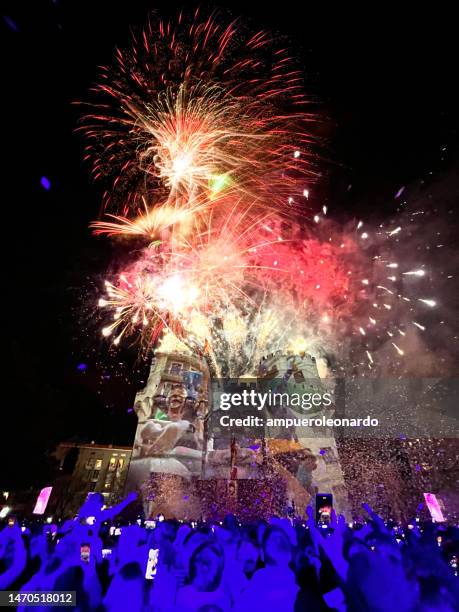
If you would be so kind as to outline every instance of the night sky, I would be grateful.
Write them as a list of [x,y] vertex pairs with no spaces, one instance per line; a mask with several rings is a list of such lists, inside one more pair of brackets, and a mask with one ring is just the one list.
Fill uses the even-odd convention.
[[[97,75],[97,66],[110,63],[115,46],[128,43],[130,25],[142,26],[151,8],[166,16],[176,13],[172,2],[36,0],[33,4],[17,1],[3,7],[2,30],[3,242],[3,345],[6,391],[2,404],[0,487],[45,486],[48,475],[46,454],[61,440],[131,444],[136,420],[131,410],[135,391],[145,381],[146,364],[137,361],[135,351],[127,348],[111,355],[101,335],[96,313],[97,293],[115,250],[105,239],[92,237],[87,225],[99,215],[103,187],[90,181],[89,166],[82,162],[83,141],[76,131],[80,110],[73,102],[90,99],[89,89]],[[331,3],[317,3],[305,12],[303,2],[284,1],[273,6],[251,2],[221,2],[217,5],[247,18],[258,28],[263,27],[287,34],[303,65],[312,108],[320,117],[314,133],[320,140],[323,175],[311,194],[311,206],[327,206],[343,219],[358,215],[383,220],[395,212],[394,196],[403,185],[409,193],[434,195],[450,208],[457,199],[459,158],[457,152],[458,105],[454,23],[453,15],[416,7],[416,13],[403,17],[385,4],[369,6],[364,13],[347,7],[336,12]]]

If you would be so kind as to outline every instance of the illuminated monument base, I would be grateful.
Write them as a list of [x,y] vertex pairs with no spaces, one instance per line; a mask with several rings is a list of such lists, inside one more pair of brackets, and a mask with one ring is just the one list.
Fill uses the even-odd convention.
[[[285,432],[271,428],[249,438],[223,438],[217,429],[209,427],[210,417],[217,410],[213,404],[215,381],[211,381],[206,361],[181,345],[173,350],[155,353],[146,387],[137,393],[134,407],[138,421],[127,482],[127,490],[138,490],[141,496],[146,518],[160,514],[181,519],[220,518],[229,512],[247,519],[274,515],[303,514],[307,505],[314,504],[315,493],[333,493],[335,510],[346,514],[348,509],[347,495],[334,436],[328,431],[310,438],[307,431],[297,431],[285,437]],[[278,353],[263,360],[255,384],[293,377],[289,385],[304,391],[305,381],[313,380],[316,388],[324,388],[315,360],[309,355],[294,356]]]

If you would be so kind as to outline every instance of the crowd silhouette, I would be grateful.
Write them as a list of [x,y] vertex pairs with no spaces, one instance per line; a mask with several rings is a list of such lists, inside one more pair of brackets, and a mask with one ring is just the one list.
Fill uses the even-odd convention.
[[[142,611],[169,612],[279,611],[284,612],[335,610],[393,612],[453,612],[459,608],[459,588],[457,580],[457,562],[459,531],[457,527],[416,521],[403,526],[385,522],[364,503],[368,520],[360,525],[347,524],[343,516],[333,516],[328,525],[316,524],[313,510],[308,507],[306,518],[278,518],[245,525],[229,514],[222,522],[184,522],[157,517],[155,521],[139,520],[131,524],[117,516],[136,496],[132,493],[117,507],[104,508],[102,495],[95,493],[90,496],[74,519],[54,524],[33,522],[21,524],[9,517],[0,533],[0,590],[16,590],[22,593],[52,591],[75,591],[76,610],[110,612]],[[40,610],[40,605],[19,604],[17,610]]]

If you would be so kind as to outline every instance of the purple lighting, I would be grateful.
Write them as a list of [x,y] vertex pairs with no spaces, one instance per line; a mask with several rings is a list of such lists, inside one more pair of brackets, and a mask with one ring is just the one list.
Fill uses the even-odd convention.
[[9,28],[11,30],[15,32],[19,32],[19,30],[18,26],[14,20],[10,17],[5,15],[4,17],[3,15],[3,19],[5,23]]
[[42,187],[47,191],[49,191],[51,187],[51,183],[49,179],[45,176],[42,176],[40,182]]

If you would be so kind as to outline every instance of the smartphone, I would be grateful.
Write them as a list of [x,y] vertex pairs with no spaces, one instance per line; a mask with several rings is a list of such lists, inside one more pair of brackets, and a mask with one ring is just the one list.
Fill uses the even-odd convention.
[[145,578],[148,580],[153,580],[156,574],[159,555],[159,549],[155,549],[151,548],[149,551],[147,563],[146,567]]
[[316,493],[316,522],[325,524],[330,523],[333,506],[333,498],[332,494]]
[[86,543],[82,543],[80,549],[80,555],[81,561],[85,563],[89,563],[90,559],[90,545]]
[[102,556],[104,559],[108,557],[112,554],[112,549],[108,548],[104,549],[102,549]]

